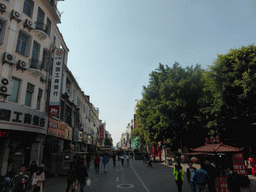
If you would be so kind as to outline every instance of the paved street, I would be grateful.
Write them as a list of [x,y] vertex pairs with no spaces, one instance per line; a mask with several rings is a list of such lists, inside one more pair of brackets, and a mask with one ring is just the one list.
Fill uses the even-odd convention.
[[[173,167],[169,166],[159,163],[153,163],[153,168],[147,168],[145,163],[144,165],[142,162],[143,161],[130,159],[130,166],[127,166],[125,161],[124,166],[120,166],[120,162],[117,161],[117,166],[113,167],[112,159],[111,159],[107,169],[107,173],[104,173],[102,164],[101,166],[99,174],[95,174],[94,170],[90,169],[88,172],[92,182],[90,187],[86,186],[84,191],[88,192],[99,191],[109,191],[113,192],[118,191],[137,191],[154,192],[158,191],[171,192],[176,192],[177,190],[176,184],[172,175]],[[57,177],[55,178],[47,178],[44,191],[47,192],[65,192],[66,188],[66,177]],[[183,186],[183,192],[190,192],[189,187],[185,179]],[[255,186],[255,182],[253,179],[252,183],[251,192],[256,191]],[[80,191],[79,185],[77,191]]]
[[[121,162],[117,161],[117,166],[113,167],[112,159],[111,159],[107,169],[107,173],[104,173],[102,164],[101,166],[99,174],[95,174],[94,170],[90,169],[88,172],[92,182],[90,187],[86,186],[85,191],[122,191],[147,191],[145,192],[154,191],[177,191],[176,185],[174,179],[172,175],[172,168],[166,166],[159,163],[154,163],[152,168],[147,168],[145,163],[144,165],[141,161],[130,159],[130,166],[126,166],[126,161],[123,167],[120,163]],[[46,180],[45,187],[44,191],[48,192],[65,191],[66,187],[66,177],[58,177],[56,178],[49,178]],[[188,184],[184,181],[183,191],[189,191]],[[126,186],[131,188],[117,188],[121,185],[128,185]],[[77,190],[79,192],[79,186]]]

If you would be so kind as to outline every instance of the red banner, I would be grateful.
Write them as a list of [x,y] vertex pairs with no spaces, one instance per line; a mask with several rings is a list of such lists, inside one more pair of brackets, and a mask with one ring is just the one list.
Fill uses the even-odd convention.
[[102,125],[100,125],[100,140],[104,140],[104,126]]
[[235,153],[233,154],[232,155],[232,161],[235,172],[239,174],[240,175],[246,175],[246,170],[244,161],[244,157],[243,153]]
[[49,106],[49,116],[59,116],[59,106],[57,105],[51,105],[53,106]]

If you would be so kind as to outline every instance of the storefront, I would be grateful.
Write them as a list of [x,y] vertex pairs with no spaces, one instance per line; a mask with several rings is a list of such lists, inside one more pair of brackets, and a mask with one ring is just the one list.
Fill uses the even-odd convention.
[[47,132],[47,126],[48,118],[47,114],[25,107],[13,104],[7,103],[1,103],[0,112],[0,142],[1,146],[0,161],[0,165],[1,175],[5,175],[8,169],[10,170],[17,171],[21,164],[25,164],[26,167],[30,167],[29,166],[34,159],[39,165],[39,161],[42,160],[43,142],[45,136]]

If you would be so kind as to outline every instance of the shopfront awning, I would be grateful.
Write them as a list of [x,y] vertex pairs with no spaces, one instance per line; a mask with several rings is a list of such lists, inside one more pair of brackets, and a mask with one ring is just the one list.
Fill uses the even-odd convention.
[[215,153],[218,152],[216,153],[225,152],[223,153],[228,152],[238,152],[243,150],[244,148],[245,147],[239,148],[231,146],[225,145],[222,143],[218,143],[220,144],[209,144],[202,146],[199,147],[194,149],[191,148],[190,150],[192,151],[199,152],[211,152]]
[[200,156],[205,155],[216,155],[214,153],[210,153],[204,152],[205,153],[201,152],[193,152],[189,153],[184,153],[184,155],[198,156],[199,156],[202,155]]

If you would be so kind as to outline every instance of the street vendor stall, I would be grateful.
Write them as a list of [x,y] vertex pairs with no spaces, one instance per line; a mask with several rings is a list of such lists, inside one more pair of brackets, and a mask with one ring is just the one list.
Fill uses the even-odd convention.
[[[233,166],[235,171],[240,175],[246,175],[246,168],[245,166],[243,153],[241,151],[245,148],[239,148],[231,146],[225,145],[222,142],[217,144],[213,142],[211,144],[207,142],[205,145],[194,149],[191,149],[191,151],[195,152],[210,153],[214,153],[215,155],[209,157],[213,163],[216,169],[217,179],[216,177],[215,183],[215,187],[217,192],[229,192],[227,180],[228,173],[227,168],[232,165]],[[243,191],[250,191],[249,187],[245,187]]]

